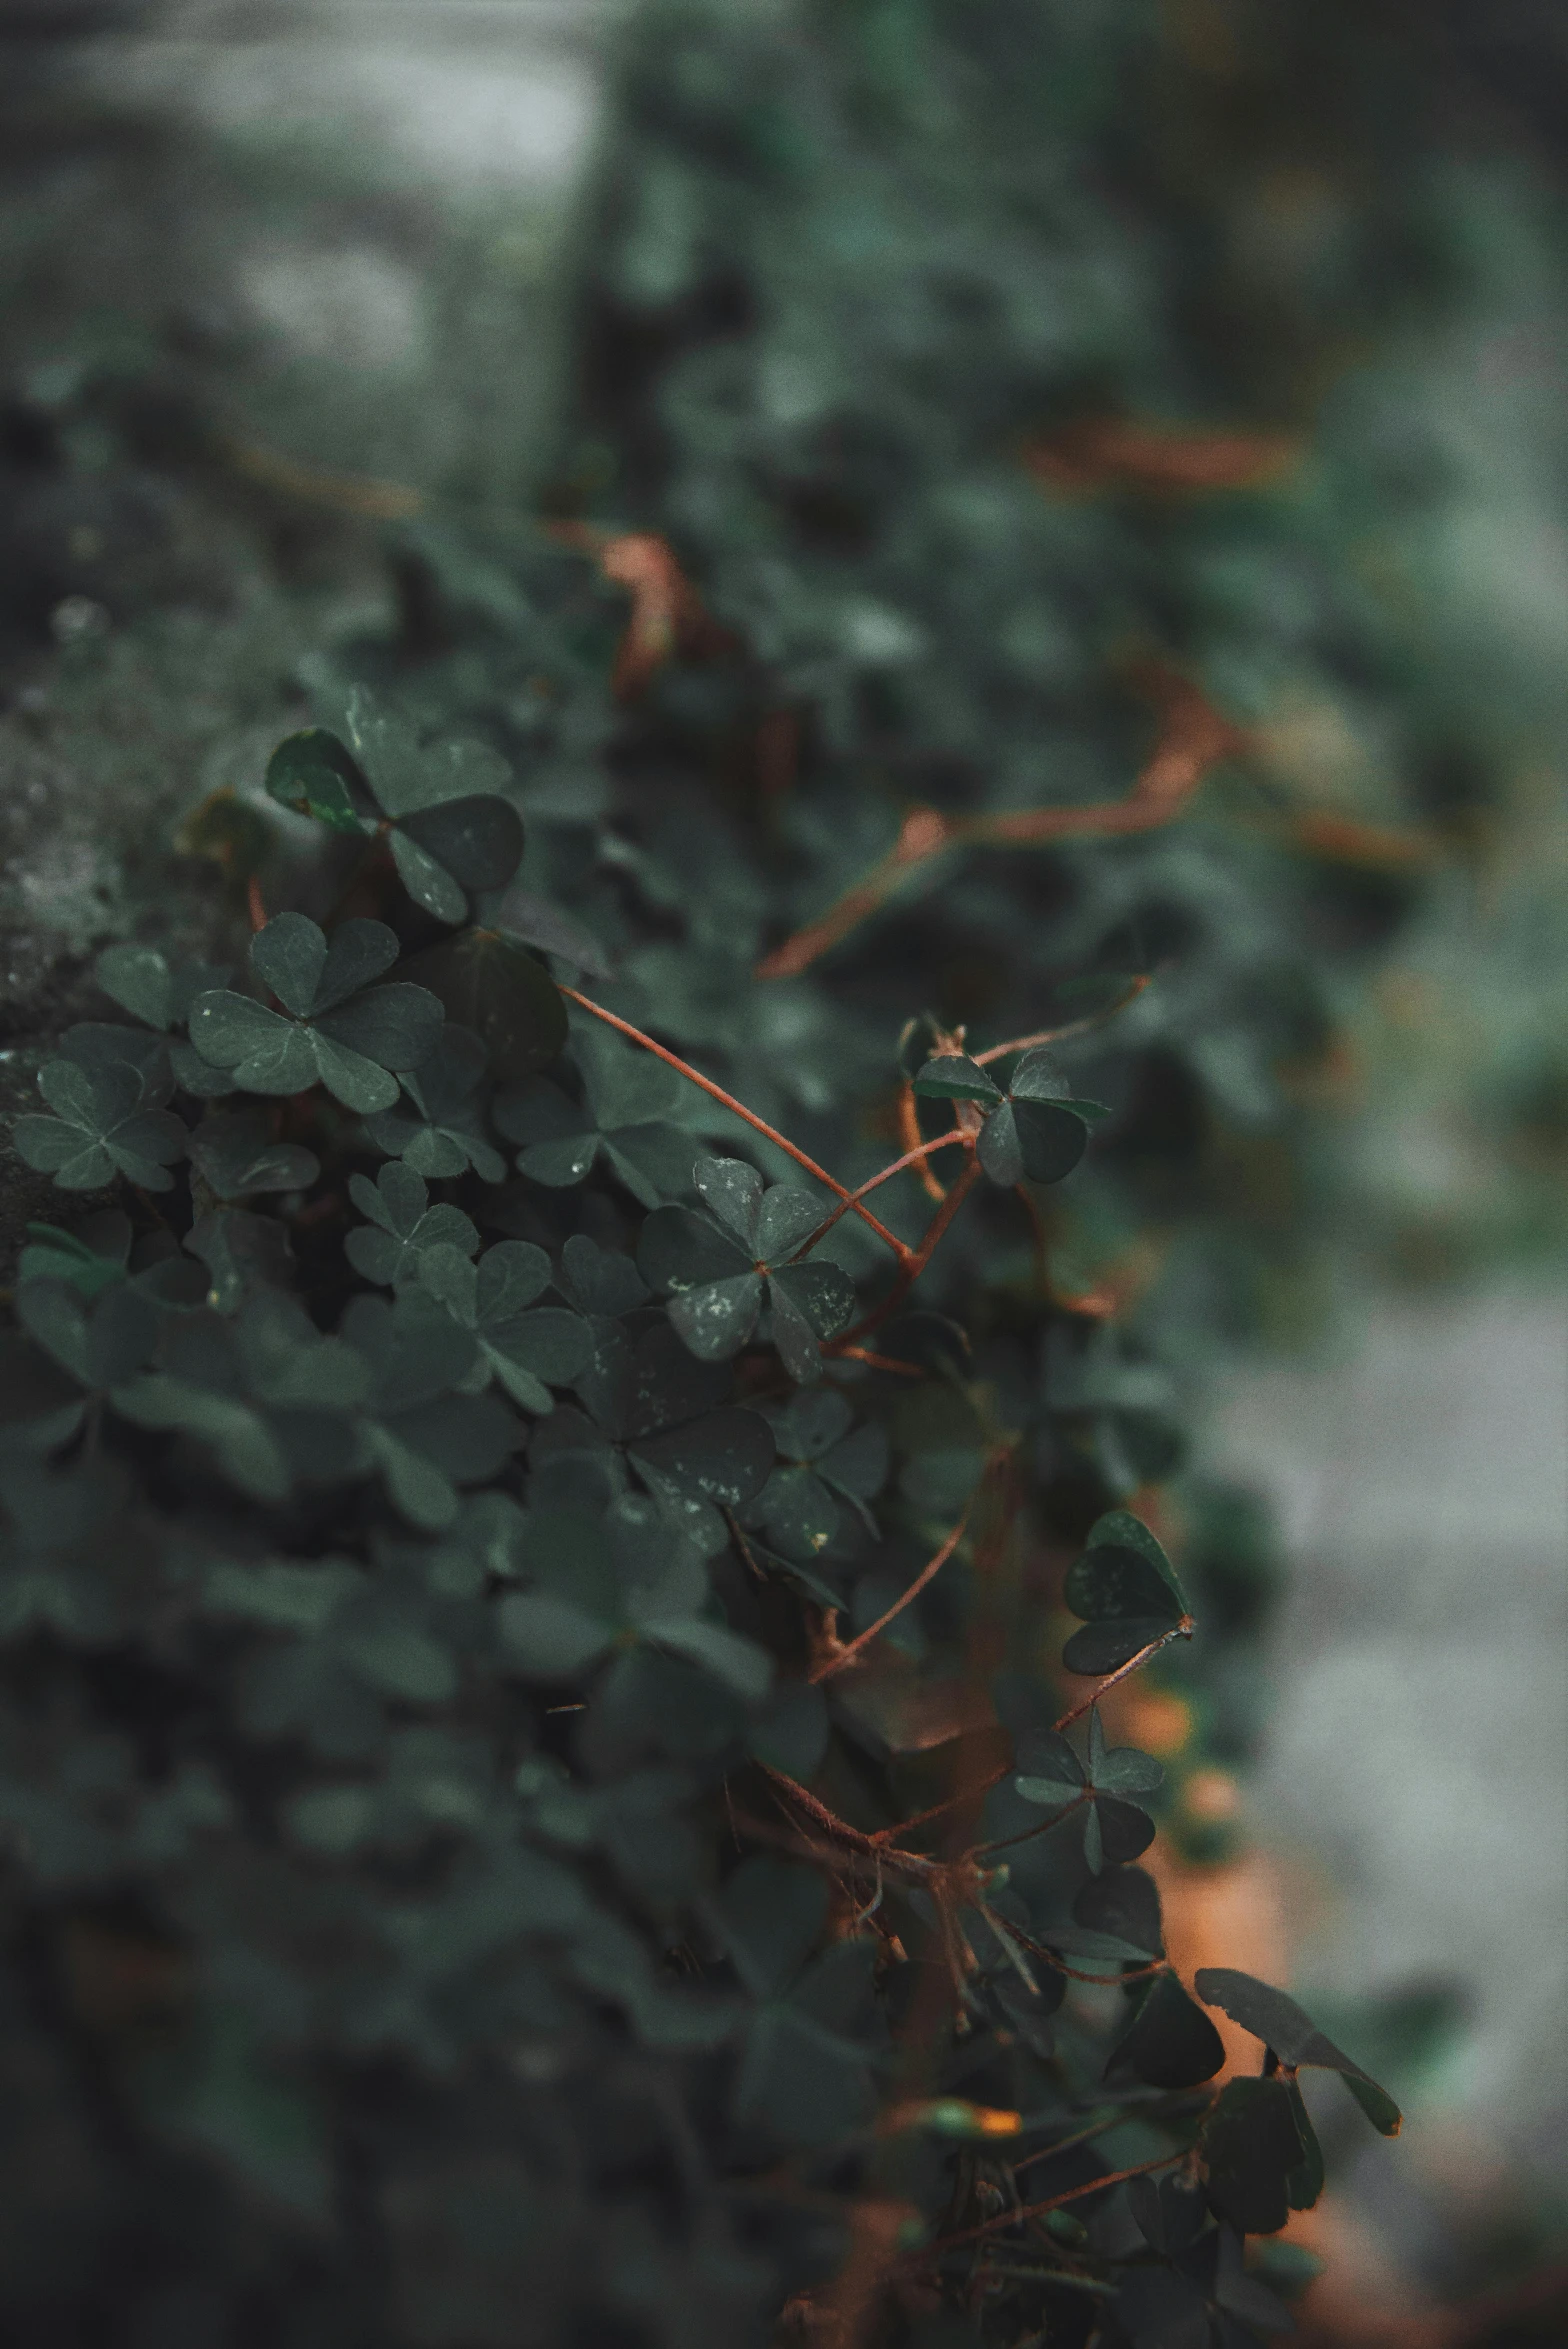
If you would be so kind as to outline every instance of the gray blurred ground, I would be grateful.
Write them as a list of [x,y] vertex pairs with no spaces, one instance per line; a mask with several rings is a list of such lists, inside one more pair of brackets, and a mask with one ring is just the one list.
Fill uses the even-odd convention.
[[1505,1285],[1455,1299],[1377,1304],[1343,1335],[1337,1360],[1312,1369],[1253,1365],[1233,1378],[1211,1439],[1226,1468],[1274,1493],[1294,1571],[1270,1640],[1275,1695],[1264,1765],[1250,1798],[1259,1833],[1308,1877],[1295,1979],[1352,1998],[1414,1980],[1452,1979],[1473,1990],[1473,2025],[1430,2089],[1432,2107],[1458,2111],[1505,2150],[1568,2190],[1568,1507],[1568,1293]]

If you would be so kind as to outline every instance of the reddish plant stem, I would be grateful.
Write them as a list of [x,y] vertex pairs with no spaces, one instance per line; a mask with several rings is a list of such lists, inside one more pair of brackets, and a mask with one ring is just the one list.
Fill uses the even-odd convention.
[[876,1831],[873,1840],[879,1842],[888,1841],[945,1814],[961,1804],[970,1804],[1011,1775],[1010,1765],[999,1765],[983,1779],[968,1786],[960,1793],[896,1823],[893,1827]]
[[922,2262],[1036,2217],[1044,2216],[1068,2203],[1186,2159],[1186,2152],[1167,2154],[1073,2186],[1055,2196],[1005,2212],[954,2235],[943,2238],[912,2257],[910,2264]]
[[1009,1836],[977,1847],[972,1855],[976,1860],[988,1858],[992,1854],[1032,1840],[1037,1836],[1054,1828],[1071,1816],[1092,1798],[1093,1789],[1086,1785],[1071,1803],[1054,1812],[1043,1816],[1038,1824]]
[[982,1174],[977,1159],[971,1156],[962,1174],[936,1212],[918,1249],[906,1251],[890,1293],[841,1338],[830,1342],[823,1350],[826,1355],[842,1352],[879,1327],[904,1301],[962,1204]]
[[1025,2171],[1048,2159],[1071,2150],[1112,2128],[1125,2123],[1130,2116],[1126,2107],[1120,2107],[1064,2139],[1040,2149],[1009,2165],[1015,2179]]
[[901,1596],[872,1624],[811,1671],[808,1677],[813,1684],[818,1684],[847,1667],[918,1597],[953,1554],[966,1529],[973,1505],[972,1500],[949,1536]]
[[836,1841],[856,1852],[879,1856],[876,1838],[840,1819],[804,1787],[787,1775],[762,1763],[763,1774],[820,1828]]
[[1061,1717],[1054,1726],[1057,1733],[1061,1733],[1090,1711],[1107,1691],[1132,1674],[1175,1639],[1191,1637],[1195,1628],[1195,1618],[1184,1614],[1179,1623],[1148,1644],[1114,1671],[1103,1678],[1089,1696]]
[[1063,1041],[1091,1032],[1126,1008],[1142,994],[1151,982],[1152,974],[1139,975],[1116,1001],[1102,1010],[1061,1026],[1002,1042],[970,1055],[977,1065],[984,1066],[1003,1057]]
[[[936,1151],[955,1145],[973,1149],[974,1135],[957,1129],[928,1141],[923,1141],[842,1198],[840,1204],[795,1254],[794,1262],[816,1245],[837,1222],[870,1192],[901,1172],[927,1159]],[[939,1185],[936,1194],[939,1200],[946,1196]]]
[[836,1358],[857,1361],[884,1371],[918,1379],[926,1375],[918,1365],[857,1346],[843,1345],[836,1349]]
[[1146,664],[1141,683],[1160,708],[1163,723],[1157,747],[1126,798],[1114,802],[952,818],[931,807],[915,808],[906,815],[893,849],[839,902],[762,959],[755,970],[761,980],[797,976],[879,909],[913,870],[951,848],[966,846],[1043,846],[1061,839],[1131,835],[1165,825],[1183,813],[1213,764],[1244,746],[1244,738],[1192,683],[1162,664]]
[[[897,1114],[900,1137],[910,1152],[919,1147],[922,1139],[920,1128],[917,1101],[912,1080],[906,1079],[900,1087]],[[938,1203],[945,1197],[945,1187],[938,1179],[928,1162],[922,1162],[919,1169],[919,1179],[928,1196]]]
[[867,1209],[846,1188],[800,1148],[736,1098],[680,1057],[628,1022],[566,985],[560,986],[562,995],[665,1063],[731,1111],[779,1148],[861,1217],[894,1252],[903,1268],[916,1253]]

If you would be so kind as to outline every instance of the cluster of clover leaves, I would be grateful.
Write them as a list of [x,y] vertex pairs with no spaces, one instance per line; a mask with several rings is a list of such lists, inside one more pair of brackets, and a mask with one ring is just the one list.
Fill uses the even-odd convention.
[[[1099,1518],[1065,1577],[1066,1668],[1095,1686],[1055,1719],[1038,1684],[983,1661],[1025,1529],[1027,1431],[991,1424],[958,1492],[910,1452],[909,1396],[972,1428],[963,1334],[910,1296],[977,1185],[1008,1195],[1069,1177],[1097,1118],[1035,1037],[971,1053],[934,1031],[901,1077],[909,1147],[853,1191],[659,1039],[551,976],[549,911],[507,926],[523,826],[487,752],[428,749],[361,697],[343,736],[314,728],[282,744],[267,776],[275,800],[350,840],[357,882],[398,919],[263,917],[239,973],[120,944],[98,958],[98,985],[132,1022],[87,1021],[58,1038],[14,1144],[62,1192],[62,1220],[31,1227],[3,1363],[3,1641],[38,1657],[39,1714],[0,1756],[0,1804],[44,1905],[133,1892],[143,1930],[189,1965],[179,2062],[128,2062],[122,2087],[143,2128],[202,2140],[320,2215],[356,2079],[407,2078],[428,2104],[489,2067],[502,2120],[637,2061],[697,2187],[712,2342],[741,2341],[787,2296],[855,2343],[903,2308],[992,2309],[988,2340],[1083,2338],[1089,2317],[1135,2349],[1252,2339],[1289,2319],[1243,2251],[1317,2198],[1324,2171],[1299,2074],[1334,2070],[1381,2131],[1399,2126],[1393,2103],[1283,1992],[1224,1969],[1183,1982],[1165,1957],[1155,1884],[1136,1863],[1154,1838],[1160,1763],[1107,1737],[1101,1698],[1195,1625],[1162,1543],[1125,1509]],[[952,1696],[922,1679],[922,1625],[971,1624],[969,1680],[993,1671],[1000,1740],[949,1738],[950,1778],[890,1773],[891,1812],[867,1825],[863,1776],[887,1710]],[[60,1730],[107,1657],[162,1693],[89,1751]],[[1261,2042],[1261,2069],[1228,2077],[1213,2007]],[[703,1145],[709,1111],[740,1122],[762,1164]],[[826,2253],[790,2234],[801,2201],[840,2220]],[[883,1271],[835,1244],[851,1221],[883,1252]],[[959,1170],[903,1235],[935,1160]],[[288,2148],[253,2118],[287,2094]],[[531,2290],[570,2295],[540,2248]],[[447,936],[411,933],[399,889]],[[357,2159],[396,2164],[361,2120]]]

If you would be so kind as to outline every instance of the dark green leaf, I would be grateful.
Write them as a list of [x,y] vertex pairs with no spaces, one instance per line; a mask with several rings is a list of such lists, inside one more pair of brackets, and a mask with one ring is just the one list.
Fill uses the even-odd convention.
[[1294,2067],[1330,2069],[1340,2074],[1373,2125],[1384,2135],[1397,2136],[1403,2121],[1398,2107],[1385,2091],[1318,2029],[1304,2010],[1284,1993],[1230,1968],[1205,1968],[1198,1973],[1195,1984],[1200,1998],[1223,2011],[1274,2049],[1283,2062]]
[[1286,2225],[1290,2212],[1289,2182],[1306,2157],[1287,2087],[1279,2078],[1240,2078],[1228,2082],[1206,2118],[1199,2142],[1207,2196],[1216,2213],[1243,2233],[1273,2233]]
[[1003,1101],[1003,1090],[987,1072],[966,1056],[947,1053],[928,1060],[914,1079],[914,1091],[921,1097],[979,1102],[993,1104]]
[[1001,1188],[1014,1189],[1024,1178],[1024,1158],[1012,1103],[1004,1101],[983,1123],[976,1147],[978,1160],[986,1176]]
[[755,1272],[743,1272],[729,1278],[679,1290],[672,1296],[669,1310],[672,1325],[699,1360],[712,1361],[730,1358],[744,1345],[756,1322],[763,1296],[763,1281]]
[[307,1189],[316,1180],[321,1168],[315,1154],[301,1145],[277,1142],[272,1133],[271,1121],[265,1112],[243,1110],[229,1113],[208,1113],[190,1138],[189,1153],[196,1170],[220,1199],[233,1199],[258,1193]]
[[705,1205],[748,1256],[755,1259],[761,1252],[756,1240],[764,1188],[762,1176],[748,1163],[733,1159],[702,1158],[694,1164],[692,1180]]
[[404,817],[399,828],[466,891],[502,888],[511,878],[523,854],[524,838],[522,819],[510,801],[488,793],[446,801]]
[[635,1443],[635,1457],[680,1491],[735,1509],[754,1499],[765,1482],[775,1457],[771,1431],[760,1415],[742,1408],[720,1410],[672,1432],[641,1437]]
[[1124,2064],[1148,2085],[1170,2090],[1192,2087],[1213,2077],[1225,2062],[1225,2047],[1213,2025],[1171,1972],[1156,1975],[1147,1991],[1132,2025],[1111,2053],[1106,2070]]
[[[308,1015],[315,1006],[318,988],[327,964],[328,947],[325,935],[317,924],[298,912],[284,912],[270,921],[251,938],[249,965],[256,979],[276,997],[285,1010],[299,1018]],[[393,960],[396,956],[396,939],[389,934]]]
[[545,950],[594,979],[609,977],[610,965],[604,950],[581,924],[553,904],[513,885],[494,912],[495,925],[527,945]]
[[494,930],[470,928],[412,958],[404,967],[407,976],[438,997],[449,1019],[479,1035],[493,1074],[503,1081],[516,1081],[545,1067],[559,1054],[567,1035],[565,1004],[549,975],[532,955]]
[[311,727],[290,735],[277,747],[269,761],[265,781],[268,794],[279,803],[344,833],[362,834],[374,828],[375,805],[364,776],[343,742],[325,728]]
[[705,1217],[681,1206],[661,1206],[648,1216],[638,1242],[638,1268],[655,1292],[676,1294],[752,1274],[754,1266],[743,1248]]
[[1087,1147],[1088,1127],[1074,1109],[1047,1102],[1020,1100],[1013,1102],[1012,1111],[1023,1172],[1030,1181],[1046,1184],[1059,1182],[1079,1164]]

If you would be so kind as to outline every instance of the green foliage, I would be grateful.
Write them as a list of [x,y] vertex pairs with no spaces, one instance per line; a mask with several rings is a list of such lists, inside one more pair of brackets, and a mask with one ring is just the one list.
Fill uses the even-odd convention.
[[1069,1081],[1057,1071],[1048,1052],[1040,1048],[1023,1054],[1004,1088],[966,1056],[940,1056],[928,1061],[915,1077],[913,1090],[921,1098],[973,1102],[985,1111],[976,1151],[987,1176],[1002,1188],[1012,1189],[1025,1180],[1049,1185],[1064,1179],[1084,1157],[1091,1119],[1110,1114],[1102,1104],[1073,1100]]
[[281,1012],[231,990],[209,990],[195,997],[190,1010],[191,1040],[204,1060],[231,1073],[241,1090],[272,1096],[295,1094],[321,1082],[344,1106],[364,1113],[388,1109],[398,1097],[392,1072],[416,1069],[432,1052],[444,1020],[440,1003],[428,990],[405,982],[376,985],[399,956],[398,938],[384,923],[354,919],[340,925],[331,940],[304,914],[284,913],[265,925],[250,942],[251,975],[283,1006]]
[[[1183,1427],[1211,1352],[1294,1296],[1344,1194],[1298,1084],[1417,885],[1296,855],[1288,784],[1238,755],[1156,823],[1133,787],[1170,746],[1148,653],[1242,720],[1297,692],[1385,746],[1393,824],[1417,815],[1423,752],[1400,631],[1369,591],[1331,450],[1293,484],[1171,498],[1125,479],[1064,488],[1018,455],[1087,420],[1273,411],[1247,337],[1193,329],[1212,217],[1147,128],[1191,93],[1142,11],[799,4],[657,7],[628,50],[577,394],[592,446],[569,457],[557,534],[431,519],[389,543],[406,607],[392,633],[330,640],[297,672],[316,705],[215,833],[252,842],[201,967],[139,941],[100,956],[96,983],[137,1024],[66,1030],[17,1145],[64,1192],[127,1178],[126,1214],[33,1231],[1,1370],[0,1796],[41,1994],[101,2106],[117,2179],[145,2167],[149,2209],[212,2212],[211,2246],[181,2237],[121,2330],[128,2343],[193,2327],[404,2349],[760,2342],[786,2304],[826,2330],[846,2249],[867,2210],[918,2214],[868,2287],[867,2339],[1026,2341],[1235,2344],[1283,2321],[1243,2242],[1315,2199],[1323,2172],[1295,2070],[1337,2069],[1380,2128],[1390,2102],[1284,1995],[1224,1973],[1177,1979],[1144,1855],[1195,1770],[1244,1757],[1253,1726],[1238,1658],[1268,1589],[1268,1543],[1246,1501],[1183,1476]],[[668,539],[694,582],[651,667],[621,658],[627,533]],[[1159,1760],[1124,1742],[1082,1684],[1136,1667],[1182,1698],[1190,1731]],[[73,1950],[96,1933],[114,1979],[169,1985],[104,2022]],[[1211,2002],[1258,2034],[1262,2071],[1221,2086]],[[807,955],[798,940],[871,877],[867,908]],[[236,988],[243,885],[273,907]]]
[[[42,1072],[45,1097],[88,1135],[92,1177],[161,1175],[156,1229],[116,1211],[31,1232],[1,1376],[0,1494],[12,1540],[0,1620],[11,1654],[64,1693],[108,1647],[163,1677],[180,1729],[154,1752],[129,1716],[1,1788],[45,1905],[124,1883],[191,1970],[158,2050],[126,2044],[118,2076],[130,2127],[226,2165],[233,2194],[331,2228],[333,2141],[375,2076],[394,2102],[436,2094],[462,2142],[482,2071],[509,2044],[577,2055],[590,2083],[636,2063],[681,2146],[700,2130],[717,2175],[759,2198],[768,2249],[741,2298],[755,2314],[791,2284],[787,2207],[762,2180],[782,2157],[853,2192],[897,2190],[927,2214],[918,2258],[946,2290],[973,2257],[974,2226],[954,2226],[955,2162],[987,2125],[968,2095],[908,2108],[898,2047],[1005,2109],[1042,2159],[1110,2093],[1170,2182],[1124,2203],[1152,2257],[1127,2259],[1116,2188],[1083,2179],[1090,2223],[1063,2209],[1010,2254],[1045,2288],[1088,2261],[1140,2344],[1180,2311],[1271,2321],[1235,2246],[1315,2197],[1323,2172],[1295,2069],[1335,2068],[1380,2127],[1398,2125],[1391,2100],[1281,1992],[1221,1971],[1196,1986],[1268,2042],[1265,2076],[1210,2090],[1223,2049],[1165,1957],[1155,1884],[1135,1863],[1154,1837],[1165,1772],[1149,1753],[1109,1742],[1095,1701],[1052,1721],[1047,1685],[976,1661],[977,1594],[1000,1568],[1015,1639],[1028,1637],[1035,1604],[1015,1571],[1031,1518],[1049,1528],[1053,1414],[1138,1413],[1148,1382],[1117,1355],[980,1383],[962,1329],[908,1305],[981,1171],[1010,1190],[1067,1181],[1089,1145],[1090,1109],[1033,1047],[1003,1088],[961,1055],[928,1058],[909,1096],[943,1105],[966,1166],[913,1239],[909,1172],[850,1192],[804,1153],[809,1183],[694,1146],[702,1070],[581,997],[583,1028],[445,1022],[441,998],[400,974],[430,964],[401,862],[359,868],[390,920],[278,913],[249,943],[250,995],[133,947],[100,958],[98,980],[143,1027],[77,1026]],[[1194,1628],[1166,1550],[1138,1515],[1099,1514],[1066,1574],[1067,1673],[1118,1674]],[[975,1673],[1011,1768],[974,1779],[963,1722],[943,1723],[955,1667]],[[286,744],[286,771],[332,827],[348,770],[313,734]],[[1053,2024],[1071,1975],[1123,1985],[1123,2015],[1101,2040]],[[922,1834],[921,1759],[935,1745],[970,1824],[959,1838]],[[1020,1291],[1003,1255],[996,1275],[1047,1337],[1083,1336],[1078,1315]],[[768,1121],[727,1093],[723,1115],[760,1157],[783,1147]],[[526,1005],[561,1003],[542,962],[493,932],[528,969]],[[214,1064],[257,1101],[214,1108],[201,1089]],[[88,1179],[75,1148],[55,1153],[63,1192]],[[238,2039],[232,1982],[258,1986]],[[343,2289],[366,2288],[343,2244]]]
[[180,1119],[163,1106],[173,1086],[130,1061],[93,1054],[93,1065],[62,1057],[48,1061],[38,1073],[38,1088],[54,1115],[23,1117],[14,1128],[15,1147],[30,1166],[52,1175],[62,1190],[86,1191],[101,1188],[120,1173],[149,1190],[166,1191],[173,1186],[169,1168],[185,1155],[188,1131]]
[[430,750],[421,747],[407,726],[358,687],[347,696],[344,716],[347,744],[325,728],[313,727],[290,737],[275,750],[265,775],[267,790],[275,800],[338,831],[362,837],[385,833],[402,884],[416,901],[439,920],[457,926],[470,918],[470,893],[498,890],[513,878],[523,851],[523,825],[516,809],[497,787],[508,780],[505,763],[484,743],[447,741]]

